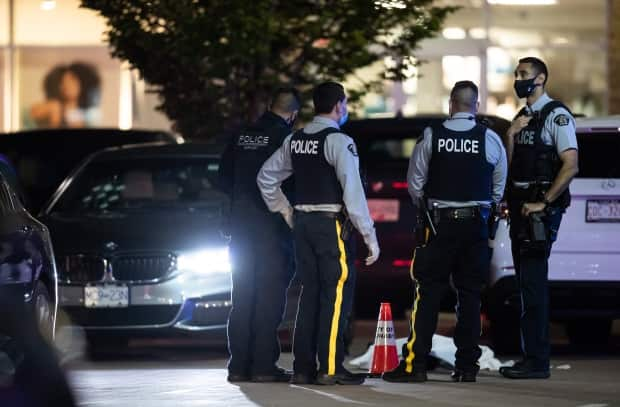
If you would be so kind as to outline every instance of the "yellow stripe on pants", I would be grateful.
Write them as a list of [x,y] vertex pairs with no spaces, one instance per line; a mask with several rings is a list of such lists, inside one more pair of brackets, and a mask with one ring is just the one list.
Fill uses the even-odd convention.
[[344,243],[340,236],[341,236],[341,227],[339,221],[336,221],[336,229],[338,244],[340,255],[339,259],[340,261],[341,275],[338,281],[336,289],[336,296],[334,306],[334,311],[332,319],[329,342],[328,365],[328,375],[334,375],[336,372],[336,358],[337,340],[339,328],[339,323],[342,305],[344,284],[348,277],[348,271],[346,253]]
[[417,281],[414,276],[413,271],[416,254],[416,249],[413,256],[412,263],[410,267],[410,274],[414,282],[415,286],[415,297],[413,309],[411,315],[410,327],[411,333],[411,339],[407,343],[407,347],[408,353],[407,357],[405,361],[406,362],[405,371],[408,373],[412,373],[413,369],[413,361],[415,357],[415,353],[413,351],[413,346],[416,340],[415,324],[416,316],[418,308],[418,304],[420,296],[419,293],[419,285]]

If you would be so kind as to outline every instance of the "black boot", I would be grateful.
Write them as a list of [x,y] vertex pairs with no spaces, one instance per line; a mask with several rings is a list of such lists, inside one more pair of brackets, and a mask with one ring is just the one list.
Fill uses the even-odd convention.
[[406,361],[401,361],[397,368],[389,372],[385,372],[382,377],[384,381],[393,382],[423,382],[427,381],[427,376],[426,369],[419,369],[414,366],[411,373],[406,371]]
[[454,382],[476,382],[477,371],[475,370],[462,370],[456,369],[452,372],[451,377]]
[[526,360],[518,363],[511,367],[503,367],[499,370],[501,375],[507,378],[516,379],[546,379],[550,377],[550,372],[548,367],[537,366],[534,362],[530,360]]
[[254,382],[264,383],[265,382],[289,382],[293,376],[293,372],[277,367],[273,371],[265,374],[253,374],[251,377],[251,381]]
[[295,372],[292,376],[290,380],[290,384],[303,385],[314,384],[317,376],[317,372],[315,370],[314,372],[308,373]]
[[341,371],[333,375],[329,375],[326,373],[321,373],[320,371],[317,377],[315,383],[321,385],[333,385],[337,384],[344,385],[359,385],[363,384],[367,375],[365,374],[354,374],[346,370]]

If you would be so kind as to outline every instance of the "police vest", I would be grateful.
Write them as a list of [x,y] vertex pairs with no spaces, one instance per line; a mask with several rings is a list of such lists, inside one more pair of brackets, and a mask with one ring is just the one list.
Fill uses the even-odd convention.
[[[543,142],[542,137],[545,122],[549,114],[558,107],[562,107],[571,112],[568,108],[559,101],[551,101],[545,105],[540,112],[535,112],[528,125],[515,136],[513,156],[510,171],[510,178],[511,182],[534,183],[539,182],[552,183],[561,168],[561,162],[555,145],[548,145]],[[567,188],[557,200],[553,202],[552,206],[568,207],[570,200],[570,194]],[[528,114],[525,106],[515,117],[519,117]]]
[[472,201],[492,201],[492,178],[494,166],[488,163],[486,156],[486,127],[478,124],[468,131],[454,131],[441,126],[433,128],[432,139],[432,153],[428,173],[428,181],[425,187],[425,195],[432,199],[461,202]]
[[257,207],[266,209],[256,182],[257,174],[264,163],[280,146],[282,136],[278,137],[278,133],[286,133],[285,129],[280,130],[276,127],[280,124],[273,124],[269,127],[264,127],[267,123],[259,121],[258,125],[251,126],[240,132],[237,136],[234,144],[235,162],[234,166],[235,182],[233,188],[233,196],[235,201],[249,201],[254,203]]
[[343,191],[336,175],[334,167],[326,160],[324,151],[325,141],[329,134],[340,132],[337,128],[328,128],[313,134],[308,134],[301,130],[296,131],[290,139],[290,147],[293,169],[295,177],[295,187],[296,205],[343,204]]

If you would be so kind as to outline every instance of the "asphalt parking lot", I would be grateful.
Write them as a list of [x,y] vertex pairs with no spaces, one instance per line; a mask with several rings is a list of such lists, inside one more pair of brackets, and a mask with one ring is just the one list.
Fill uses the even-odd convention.
[[[614,327],[614,336],[607,346],[591,349],[576,349],[567,344],[560,328],[553,327],[553,360],[552,377],[548,380],[513,381],[501,378],[497,372],[483,371],[479,376],[477,383],[452,383],[449,379],[449,370],[441,367],[432,372],[426,384],[400,384],[386,383],[379,379],[370,379],[362,386],[298,386],[286,384],[231,384],[226,381],[226,353],[222,346],[191,341],[179,342],[144,340],[132,342],[127,350],[120,352],[111,349],[98,355],[96,360],[76,360],[66,366],[69,379],[80,406],[150,407],[219,406],[340,406],[344,405],[437,406],[568,406],[590,407],[620,406],[620,325],[617,321]],[[352,356],[362,353],[374,335],[374,321],[361,321],[356,324],[356,339],[351,350]],[[450,334],[452,315],[442,315],[438,333]],[[281,359],[281,365],[290,369],[292,362],[291,354],[284,352]],[[406,321],[396,321],[397,336],[406,335]],[[503,355],[502,360],[517,358]]]

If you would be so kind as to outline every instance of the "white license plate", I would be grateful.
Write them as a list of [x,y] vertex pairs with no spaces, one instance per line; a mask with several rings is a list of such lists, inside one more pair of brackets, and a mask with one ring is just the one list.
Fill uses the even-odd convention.
[[125,285],[98,285],[96,286],[86,286],[84,289],[84,303],[85,307],[93,308],[106,307],[110,308],[115,307],[128,307],[129,303],[129,288]]
[[399,200],[395,199],[368,199],[368,205],[370,214],[372,219],[376,222],[398,222],[399,218],[400,204]]
[[609,199],[607,200],[588,200],[586,203],[586,222],[620,222],[620,199]]

